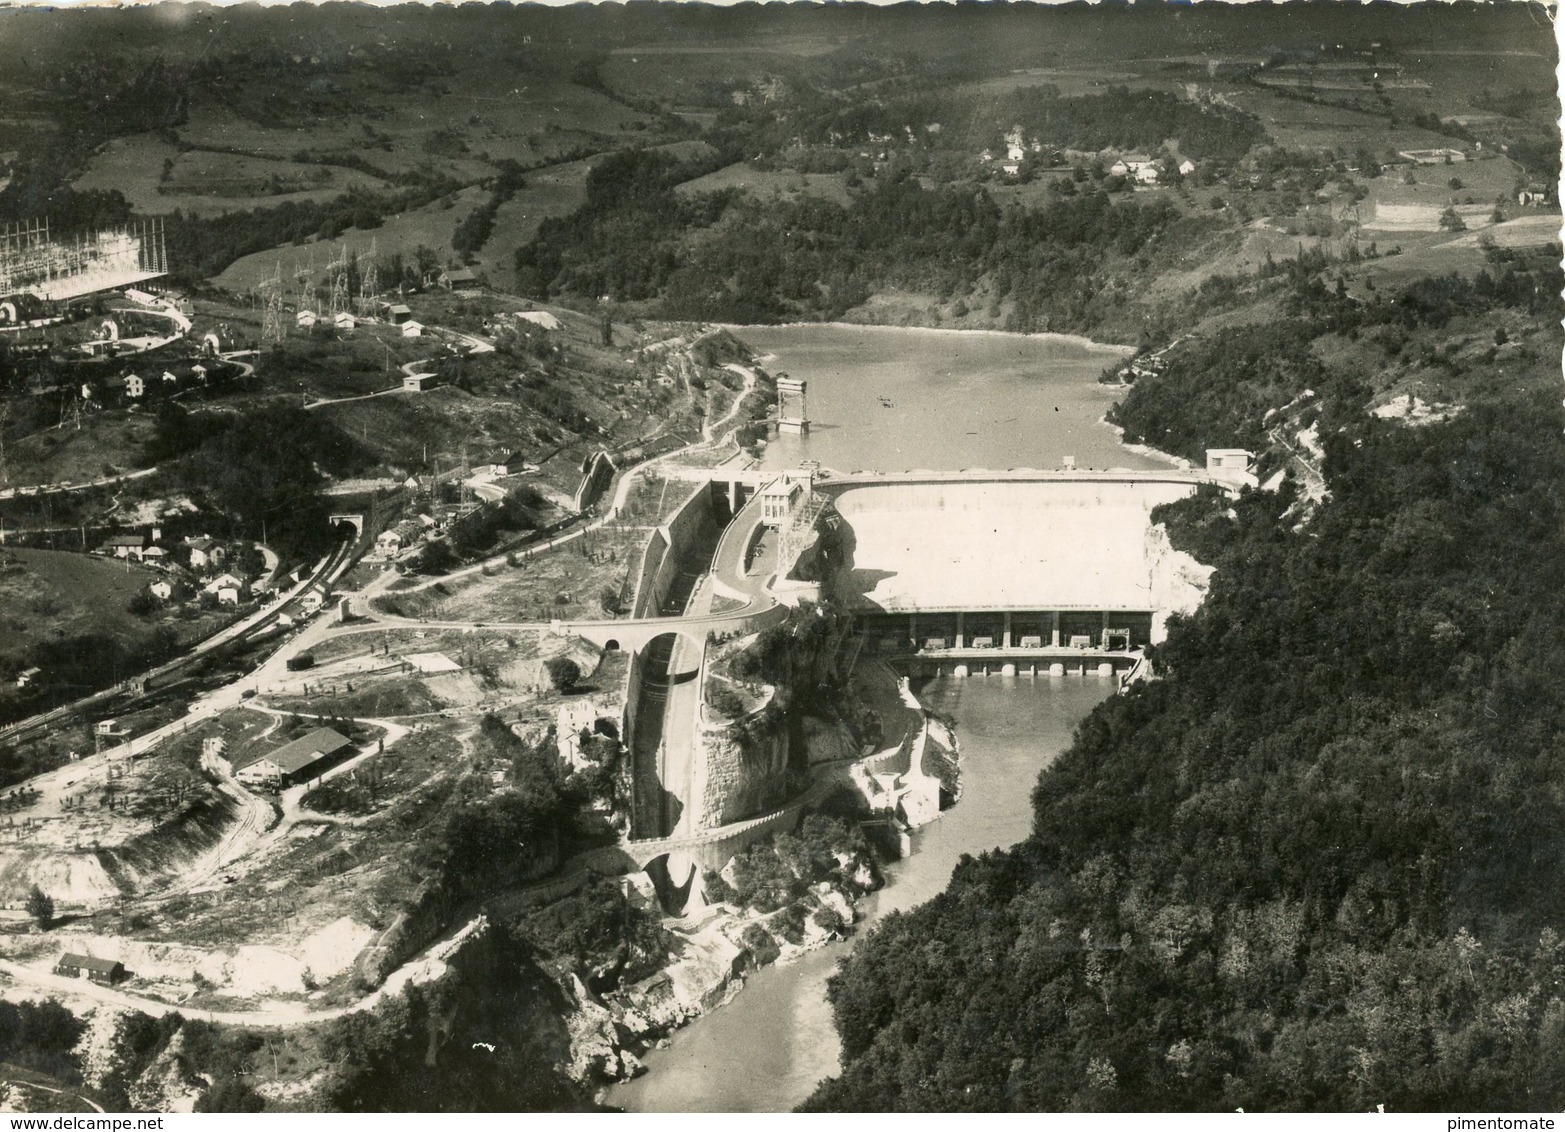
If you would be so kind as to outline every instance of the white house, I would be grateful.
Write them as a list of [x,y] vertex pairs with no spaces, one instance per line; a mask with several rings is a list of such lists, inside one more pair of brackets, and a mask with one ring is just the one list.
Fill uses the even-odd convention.
[[217,590],[216,595],[219,604],[228,605],[238,605],[242,597],[242,592],[240,588],[232,586],[226,586]]
[[425,328],[422,324],[415,320],[409,320],[401,323],[401,333],[404,338],[416,338],[422,336]]
[[1206,472],[1215,479],[1237,485],[1246,485],[1255,486],[1258,481],[1252,470],[1254,454],[1244,449],[1206,449]]
[[35,682],[41,674],[41,669],[38,667],[29,667],[18,674],[15,683],[18,688],[24,688],[29,686]]
[[138,558],[142,558],[145,536],[140,534],[123,534],[113,536],[105,543],[103,549],[122,559],[134,556]]
[[190,566],[194,569],[200,569],[210,566],[220,566],[226,557],[226,550],[208,535],[196,539],[186,540],[185,545],[188,549]]
[[124,392],[126,397],[132,399],[139,399],[145,394],[145,382],[141,377],[135,374],[129,374],[124,379]]
[[1151,164],[1151,158],[1144,154],[1129,154],[1117,160],[1109,167],[1109,174],[1117,176],[1137,176],[1143,168]]
[[1195,164],[1187,158],[1180,162],[1178,169],[1181,176],[1187,177],[1194,173],[1196,169]]
[[245,581],[234,574],[225,572],[215,577],[203,587],[206,593],[217,593],[226,588],[243,589]]
[[174,589],[173,583],[166,579],[161,579],[151,584],[149,587],[150,592],[161,600],[167,601],[171,599],[173,595]]
[[395,557],[402,547],[402,537],[393,529],[387,529],[378,535],[376,541],[376,551],[380,556],[388,558]]
[[1160,171],[1155,163],[1148,162],[1134,171],[1135,178],[1139,183],[1148,184],[1156,183],[1159,179]]

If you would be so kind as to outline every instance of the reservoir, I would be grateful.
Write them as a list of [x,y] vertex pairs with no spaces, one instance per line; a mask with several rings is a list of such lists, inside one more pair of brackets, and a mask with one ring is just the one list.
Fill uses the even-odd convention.
[[[1169,463],[1125,449],[1101,419],[1120,391],[1097,383],[1098,374],[1129,352],[1065,337],[837,325],[734,328],[736,334],[764,355],[767,370],[808,381],[809,435],[776,437],[764,451],[763,466],[782,469],[811,458],[836,471],[986,468],[1056,468],[1071,455],[1079,468],[1164,469]],[[938,819],[913,835],[913,855],[886,868],[888,887],[862,902],[856,937],[756,973],[732,1001],[672,1035],[667,1049],[648,1052],[646,1076],[608,1091],[608,1103],[633,1111],[787,1111],[806,1098],[820,1079],[837,1072],[839,1046],[824,991],[838,962],[880,917],[921,903],[943,890],[959,857],[1015,844],[1031,831],[1031,790],[1039,772],[1068,746],[1076,724],[1112,689],[1109,680],[991,676],[935,680],[917,690],[926,706],[955,716],[962,745],[962,799]]]
[[763,452],[764,468],[790,468],[809,458],[840,472],[1025,468],[1058,469],[1064,456],[1074,457],[1077,468],[1167,469],[1169,462],[1128,450],[1101,418],[1122,391],[1096,382],[1103,369],[1124,359],[1130,351],[1068,336],[840,325],[735,327],[736,334],[767,358],[765,369],[808,382],[809,435],[775,437]]

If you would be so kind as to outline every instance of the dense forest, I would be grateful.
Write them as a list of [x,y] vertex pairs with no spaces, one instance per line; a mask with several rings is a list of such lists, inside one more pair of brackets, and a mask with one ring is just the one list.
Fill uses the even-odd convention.
[[[1475,388],[1503,391],[1506,382],[1493,363],[1505,335],[1485,326],[1490,349],[1466,357],[1449,342],[1437,347],[1433,334],[1460,318],[1470,324],[1503,310],[1533,318],[1550,309],[1565,284],[1557,246],[1520,251],[1490,247],[1485,265],[1472,279],[1455,274],[1417,279],[1400,288],[1354,298],[1321,282],[1324,259],[1309,256],[1266,269],[1288,316],[1264,325],[1242,325],[1186,340],[1167,353],[1167,369],[1154,381],[1138,382],[1108,418],[1125,429],[1125,439],[1202,462],[1206,447],[1240,446],[1257,452],[1267,448],[1268,416],[1308,393],[1317,397],[1336,427],[1368,402],[1367,375],[1339,364],[1327,367],[1311,348],[1323,333],[1372,344],[1372,355],[1383,367],[1415,362],[1437,375],[1458,378]],[[1218,305],[1220,288],[1205,288],[1200,301]]]
[[1156,679],[1099,706],[1034,790],[1035,832],[1023,844],[961,863],[947,892],[913,912],[889,917],[844,965],[829,988],[846,1067],[808,1102],[815,1109],[1279,1110],[1557,1109],[1565,1100],[1565,911],[1556,877],[1565,853],[1565,696],[1558,678],[1565,662],[1565,458],[1557,390],[1505,393],[1473,403],[1452,421],[1415,430],[1347,412],[1325,438],[1329,498],[1305,524],[1292,491],[1245,493],[1235,504],[1212,492],[1162,510],[1176,541],[1217,565],[1210,596],[1154,653]]
[[1090,188],[1034,209],[1000,206],[973,186],[925,188],[908,168],[887,172],[842,205],[819,198],[765,203],[730,192],[682,196],[673,187],[702,171],[659,152],[627,152],[599,163],[588,178],[586,202],[573,215],[541,224],[537,238],[516,253],[520,289],[536,297],[611,295],[622,301],[656,300],[663,316],[763,323],[788,318],[835,318],[887,287],[929,292],[943,299],[968,293],[987,278],[992,284],[991,313],[998,315],[1002,299],[1013,302],[1006,329],[1090,331],[1113,323],[1130,299],[1126,279],[1146,279],[1218,230],[1220,221],[1187,217],[1166,201],[1117,200]]

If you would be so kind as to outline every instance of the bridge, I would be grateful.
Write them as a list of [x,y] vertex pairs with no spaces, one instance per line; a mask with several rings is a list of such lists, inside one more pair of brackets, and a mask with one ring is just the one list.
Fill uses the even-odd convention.
[[[830,501],[846,559],[840,595],[858,613],[862,654],[894,660],[916,674],[1114,677],[1138,664],[1146,645],[1160,640],[1167,613],[1196,607],[1209,571],[1171,548],[1149,520],[1154,506],[1186,497],[1211,478],[1195,472],[969,470],[957,472],[817,473],[799,508]],[[708,783],[723,780],[701,733],[701,695],[708,633],[745,634],[785,621],[789,612],[778,522],[766,514],[767,488],[782,472],[721,469],[689,475],[695,489],[653,537],[641,564],[635,608],[657,610],[658,586],[702,521],[724,524],[710,560],[679,615],[485,624],[492,629],[541,629],[632,654],[625,736],[633,751],[633,833],[620,847],[640,866],[672,853],[716,868],[744,843],[795,823],[810,798],[797,797],[781,808],[722,824]],[[424,627],[478,628],[476,624],[431,620]]]

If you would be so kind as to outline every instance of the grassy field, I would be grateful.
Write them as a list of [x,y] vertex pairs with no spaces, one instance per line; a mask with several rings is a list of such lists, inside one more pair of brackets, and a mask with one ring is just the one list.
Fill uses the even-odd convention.
[[492,284],[503,289],[515,286],[515,250],[531,240],[543,219],[567,215],[585,201],[585,183],[594,159],[584,159],[540,169],[527,175],[524,186],[497,210],[493,234],[477,257]]
[[8,486],[65,482],[83,483],[115,472],[141,467],[143,446],[154,430],[154,422],[149,415],[116,409],[107,409],[82,415],[79,429],[72,422],[7,442]]
[[812,195],[844,206],[850,201],[844,174],[801,173],[790,171],[767,171],[755,169],[746,163],[737,163],[679,185],[676,191],[685,195],[737,188],[763,200],[792,200]]
[[442,266],[451,259],[451,242],[456,227],[476,207],[488,199],[488,193],[473,185],[419,208],[387,217],[381,227],[371,230],[350,229],[328,244],[280,247],[241,258],[213,279],[216,286],[238,292],[250,291],[275,274],[280,265],[285,280],[302,268],[324,271],[325,265],[338,255],[344,243],[360,258],[368,256],[373,242],[381,258],[400,253],[411,263],[419,246],[431,248]]
[[101,148],[74,186],[80,190],[119,189],[138,213],[153,214],[178,210],[188,215],[204,216],[283,203],[330,200],[351,189],[380,189],[386,182],[359,171],[340,167],[200,150],[180,151],[155,135],[145,134],[113,139]]
[[99,630],[128,641],[146,634],[148,623],[126,611],[126,605],[137,592],[161,575],[147,568],[72,552],[11,547],[0,551],[0,639],[6,652],[19,655],[39,640]]

